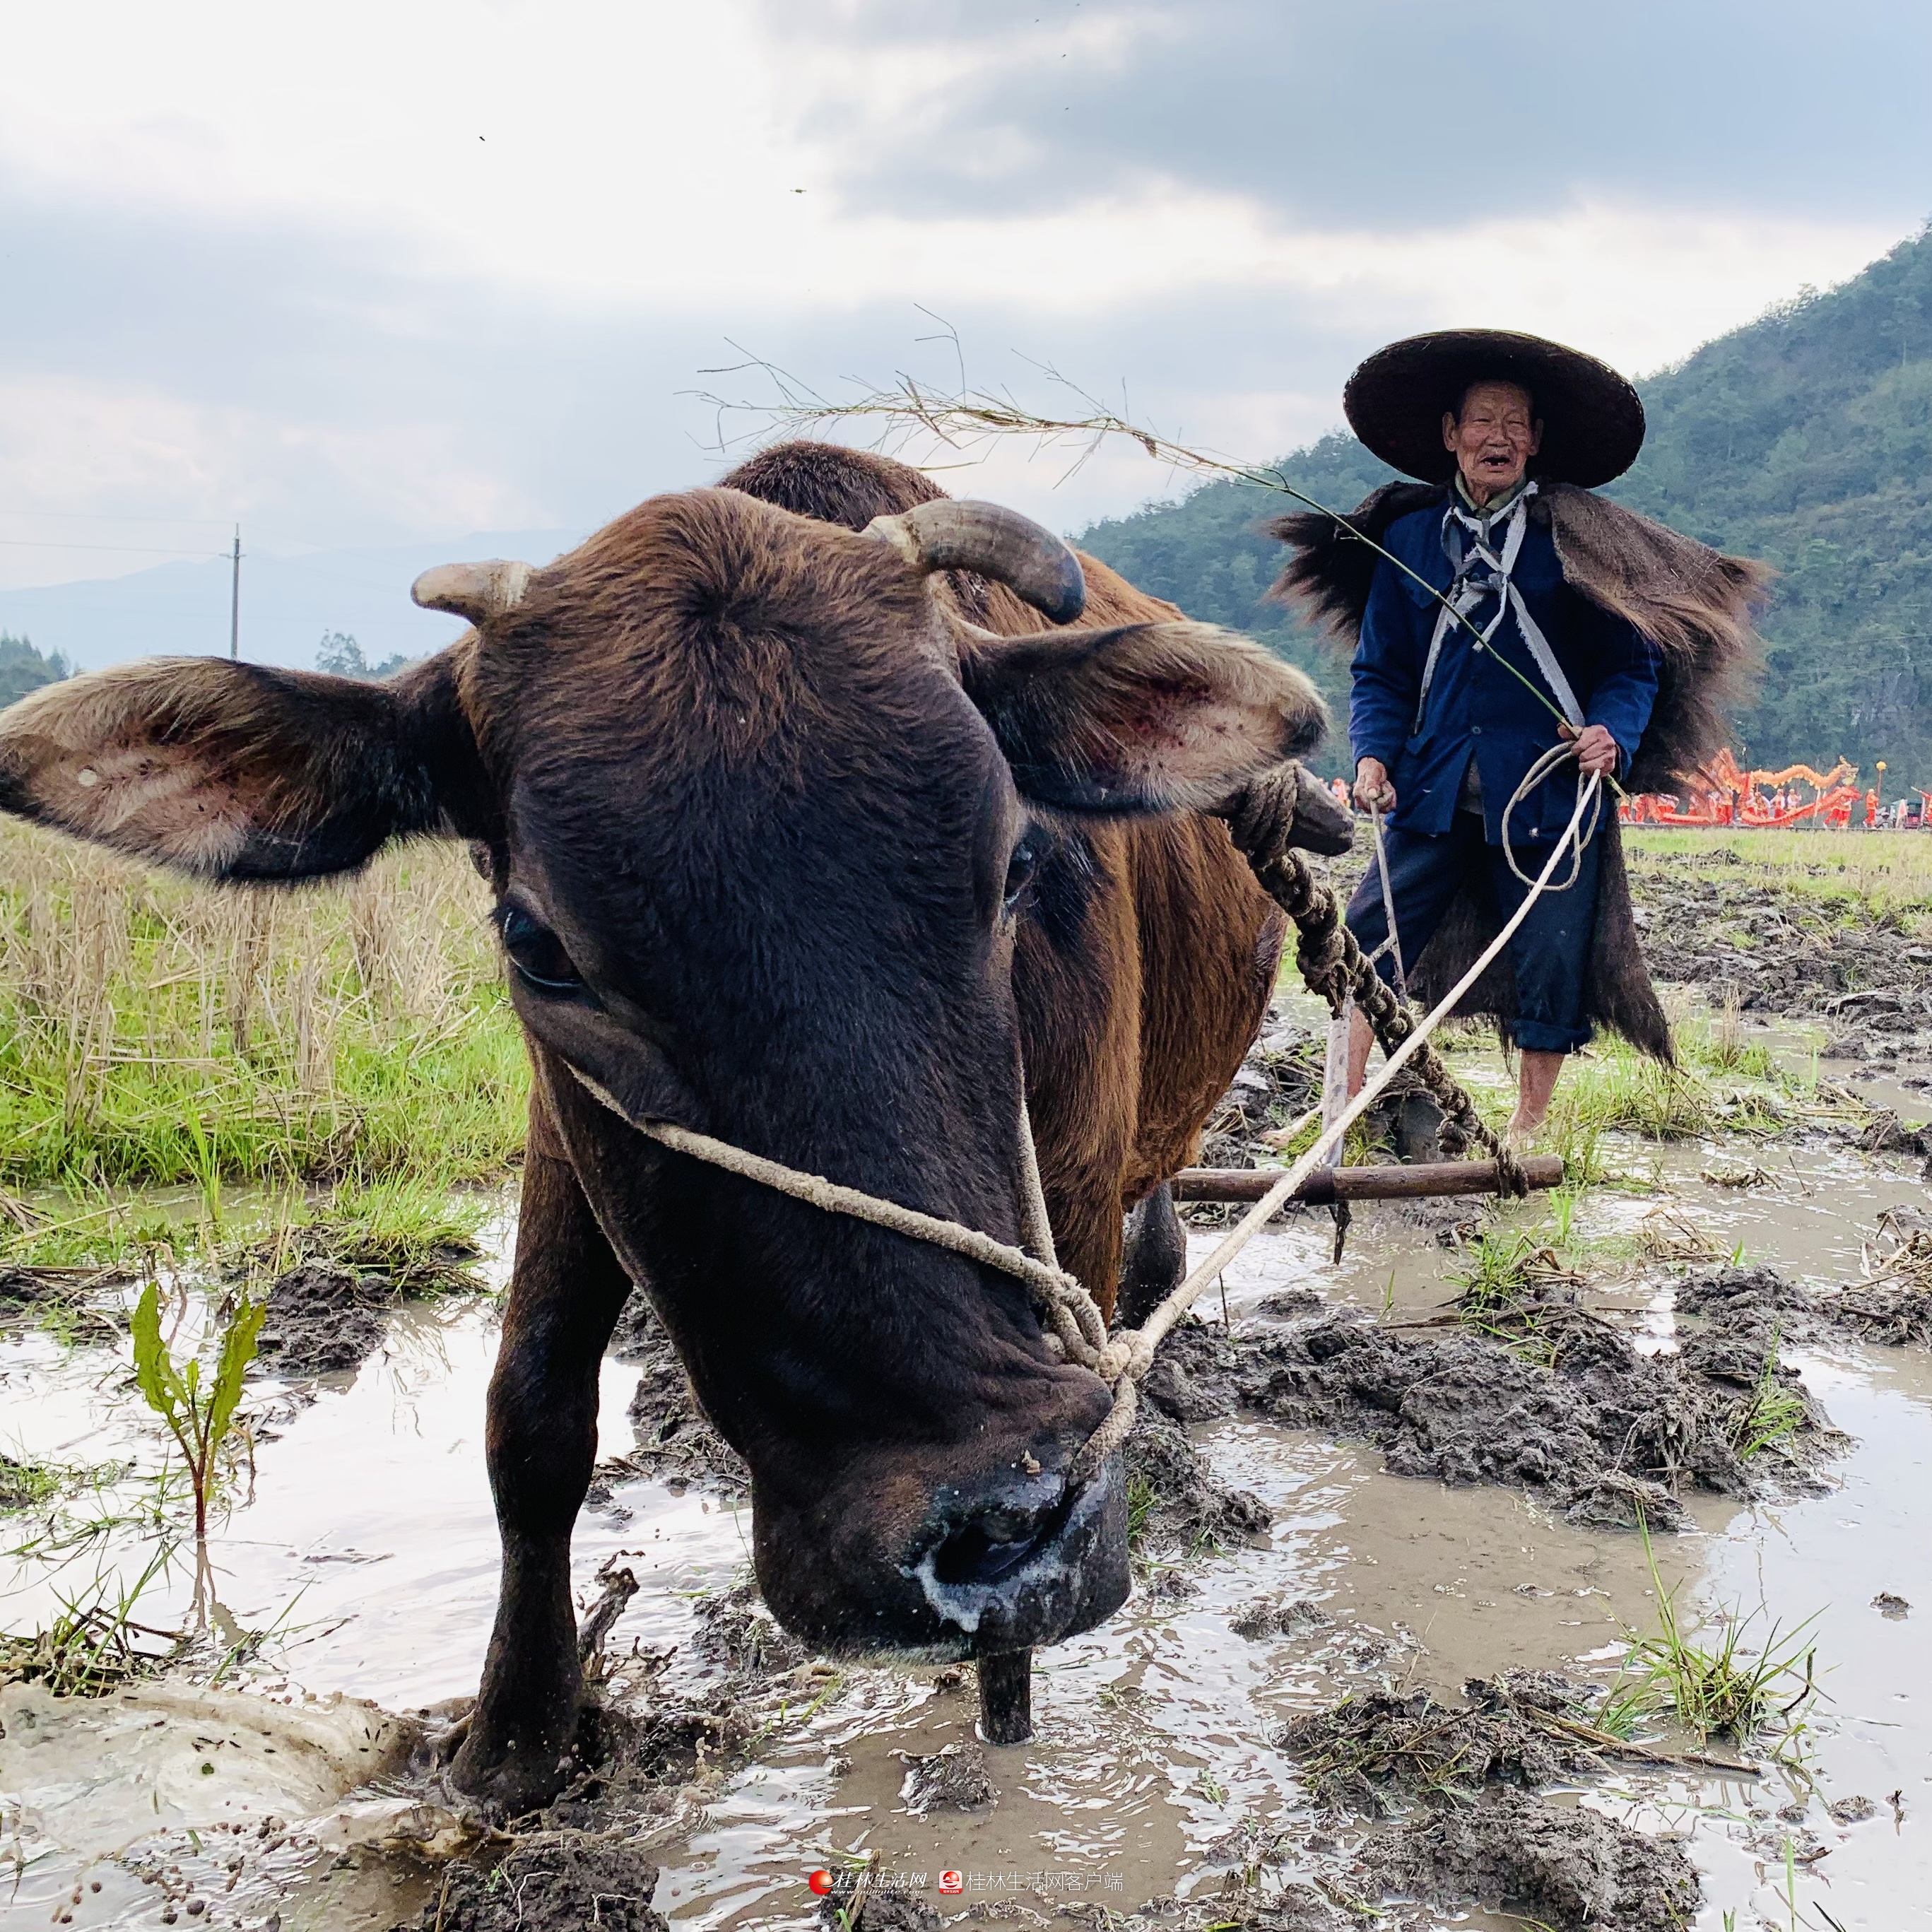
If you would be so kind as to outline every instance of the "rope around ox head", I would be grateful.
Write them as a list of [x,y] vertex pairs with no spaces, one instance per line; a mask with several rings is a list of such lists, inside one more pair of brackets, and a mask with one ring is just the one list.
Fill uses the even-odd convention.
[[[1114,1406],[1068,1467],[1070,1488],[1090,1479],[1127,1436],[1136,1410],[1136,1385],[1151,1367],[1157,1347],[1190,1306],[1331,1154],[1336,1145],[1492,962],[1546,890],[1565,850],[1575,850],[1571,880],[1590,832],[1580,832],[1586,810],[1599,800],[1600,779],[1593,774],[1582,784],[1568,827],[1514,913],[1451,992],[1388,1053],[1383,1068],[1140,1327],[1109,1338],[1100,1309],[1084,1285],[1057,1264],[1024,1099],[1021,1103],[1022,1226],[1034,1254],[971,1227],[849,1187],[670,1122],[633,1117],[610,1095],[573,1067],[577,1078],[599,1101],[660,1144],[826,1211],[838,1213],[952,1252],[1015,1276],[1029,1286],[1048,1328],[1048,1341],[1065,1359],[1092,1370],[1114,1390]],[[1292,1135],[1316,1118],[1318,1107],[1294,1125]]]

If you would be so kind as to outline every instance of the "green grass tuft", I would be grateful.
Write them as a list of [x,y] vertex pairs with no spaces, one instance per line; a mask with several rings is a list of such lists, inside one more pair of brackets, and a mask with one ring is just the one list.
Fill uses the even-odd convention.
[[[64,1600],[51,1625],[26,1635],[0,1632],[0,1684],[17,1681],[41,1683],[56,1696],[87,1697],[106,1696],[134,1680],[158,1672],[177,1653],[182,1634],[155,1630],[135,1622],[132,1614],[142,1594],[167,1561],[165,1550],[153,1557],[131,1587],[98,1577],[88,1589]],[[154,1648],[157,1639],[167,1647]]]
[[1806,1412],[1803,1398],[1778,1375],[1778,1359],[1780,1331],[1774,1327],[1756,1382],[1732,1418],[1730,1431],[1732,1446],[1741,1458],[1748,1459],[1789,1441],[1802,1424]]
[[1790,1728],[1795,1714],[1816,1696],[1815,1648],[1806,1634],[1814,1619],[1808,1618],[1788,1633],[1772,1622],[1759,1643],[1745,1641],[1759,1615],[1720,1614],[1714,1642],[1702,1642],[1685,1631],[1674,1588],[1666,1588],[1658,1572],[1648,1531],[1641,1526],[1646,1554],[1658,1605],[1658,1628],[1648,1636],[1625,1631],[1630,1645],[1618,1681],[1611,1688],[1597,1721],[1600,1727],[1625,1737],[1658,1715],[1666,1716],[1700,1742],[1723,1736],[1744,1743],[1778,1722]]
[[0,1513],[33,1508],[56,1497],[69,1486],[70,1474],[53,1466],[17,1459],[0,1452]]

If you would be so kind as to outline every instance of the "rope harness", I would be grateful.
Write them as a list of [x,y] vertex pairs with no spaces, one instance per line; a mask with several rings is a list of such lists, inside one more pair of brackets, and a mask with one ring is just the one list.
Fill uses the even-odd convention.
[[[1137,1384],[1151,1367],[1158,1346],[1192,1304],[1330,1156],[1348,1130],[1404,1067],[1412,1065],[1444,1114],[1443,1141],[1454,1151],[1479,1142],[1496,1161],[1500,1192],[1521,1197],[1528,1189],[1513,1152],[1481,1120],[1427,1039],[1493,961],[1546,890],[1563,854],[1574,846],[1580,863],[1580,827],[1601,788],[1596,775],[1580,783],[1576,809],[1540,874],[1498,935],[1446,998],[1420,1021],[1378,976],[1342,921],[1334,892],[1316,878],[1304,854],[1288,845],[1298,790],[1292,764],[1254,779],[1220,812],[1261,885],[1298,928],[1298,961],[1306,983],[1340,1013],[1351,998],[1369,1018],[1387,1057],[1383,1069],[1318,1134],[1314,1142],[1138,1328],[1112,1335],[1088,1288],[1058,1265],[1024,1096],[1020,1123],[1022,1248],[1000,1241],[980,1230],[854,1189],[671,1122],[634,1117],[604,1090],[573,1067],[577,1078],[595,1098],[659,1144],[807,1204],[938,1246],[1014,1276],[1029,1288],[1045,1324],[1048,1346],[1064,1359],[1090,1370],[1114,1390],[1114,1405],[1068,1467],[1070,1489],[1090,1479],[1130,1432],[1137,1408]],[[1288,1130],[1290,1138],[1320,1114],[1318,1106]],[[1574,755],[1566,745],[1546,758]]]
[[[1496,611],[1472,642],[1476,652],[1490,648],[1507,614],[1514,610],[1529,654],[1573,730],[1582,730],[1585,716],[1572,687],[1512,577],[1526,532],[1529,501],[1538,491],[1534,480],[1526,484],[1508,508],[1490,516],[1471,512],[1452,496],[1444,522],[1443,541],[1453,571],[1450,592],[1438,614],[1422,674],[1413,733],[1421,731],[1431,686],[1445,640],[1453,625],[1471,622],[1471,614],[1489,596],[1498,598]],[[1500,526],[1504,532],[1501,550],[1495,547],[1495,533]]]

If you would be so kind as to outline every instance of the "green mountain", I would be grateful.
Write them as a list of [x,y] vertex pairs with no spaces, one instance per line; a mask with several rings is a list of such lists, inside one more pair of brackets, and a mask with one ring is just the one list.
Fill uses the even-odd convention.
[[[1736,715],[1734,746],[1742,761],[1773,766],[1850,758],[1868,781],[1883,758],[1891,796],[1913,782],[1932,788],[1932,229],[1928,227],[1837,290],[1804,293],[1699,350],[1681,365],[1640,382],[1650,429],[1639,464],[1607,493],[1702,540],[1774,565],[1779,580],[1761,627],[1768,646],[1765,674],[1754,699]],[[1093,526],[1078,539],[1085,548],[1196,616],[1244,629],[1312,672],[1344,718],[1346,668],[1289,613],[1259,599],[1282,560],[1278,545],[1252,534],[1255,524],[1288,506],[1278,496],[1227,482]],[[1346,510],[1392,473],[1347,436],[1334,435],[1284,460],[1283,473],[1324,504]],[[1326,769],[1340,770],[1347,755],[1339,730]]]
[[45,657],[26,640],[0,631],[0,708],[4,708],[41,686],[70,676],[70,668],[58,651]]

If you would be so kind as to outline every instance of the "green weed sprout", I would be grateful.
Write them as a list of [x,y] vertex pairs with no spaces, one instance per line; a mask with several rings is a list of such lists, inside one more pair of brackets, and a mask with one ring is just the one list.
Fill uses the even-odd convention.
[[1781,1330],[1774,1326],[1756,1383],[1732,1420],[1730,1432],[1733,1446],[1740,1457],[1748,1459],[1792,1438],[1804,1420],[1804,1406],[1802,1396],[1778,1377],[1778,1358]]
[[1774,1718],[1788,1724],[1794,1712],[1816,1694],[1814,1646],[1806,1634],[1816,1618],[1807,1618],[1788,1632],[1772,1622],[1757,1648],[1747,1648],[1742,1640],[1756,1616],[1723,1616],[1715,1647],[1700,1644],[1686,1635],[1678,1610],[1676,1588],[1663,1584],[1646,1526],[1640,1519],[1640,1529],[1658,1606],[1658,1630],[1645,1637],[1628,1630],[1624,1678],[1612,1688],[1598,1723],[1615,1735],[1626,1736],[1651,1714],[1664,1711],[1700,1742],[1723,1734],[1744,1742]]
[[131,1321],[137,1383],[148,1407],[166,1424],[187,1462],[194,1493],[196,1538],[205,1542],[208,1504],[214,1481],[216,1457],[231,1427],[239,1400],[244,1372],[256,1352],[257,1337],[266,1312],[266,1304],[243,1298],[236,1304],[223,1333],[212,1383],[203,1391],[200,1361],[193,1358],[178,1368],[160,1333],[158,1286],[150,1281],[141,1296]]
[[146,1636],[178,1644],[178,1635],[134,1622],[132,1612],[140,1597],[168,1560],[166,1550],[157,1552],[130,1588],[97,1576],[91,1589],[70,1597],[57,1597],[59,1612],[50,1626],[26,1636],[0,1631],[0,1684],[17,1680],[41,1682],[56,1696],[101,1696],[164,1664],[172,1653],[142,1648],[136,1640]]

